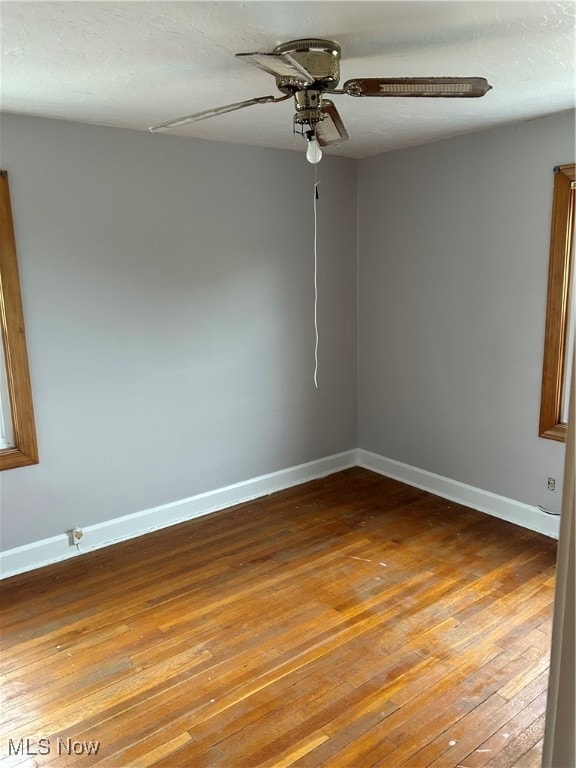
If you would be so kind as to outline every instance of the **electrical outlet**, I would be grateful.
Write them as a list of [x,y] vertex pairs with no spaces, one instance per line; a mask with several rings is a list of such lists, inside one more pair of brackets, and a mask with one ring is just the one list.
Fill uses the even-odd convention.
[[549,490],[554,492],[555,488],[556,481],[554,477],[548,477],[547,482],[548,491]]
[[75,527],[77,528],[71,529],[66,532],[69,540],[69,546],[73,546],[77,545],[84,535],[83,529],[79,527]]

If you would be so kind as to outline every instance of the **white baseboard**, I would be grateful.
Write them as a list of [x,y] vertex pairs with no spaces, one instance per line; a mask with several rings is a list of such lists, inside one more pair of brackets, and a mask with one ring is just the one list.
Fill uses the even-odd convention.
[[220,488],[171,503],[124,516],[83,528],[84,535],[77,547],[71,546],[67,535],[63,534],[5,551],[0,553],[0,578],[5,578],[43,566],[60,561],[156,530],[176,524],[267,495],[271,493],[331,474],[356,465],[357,450],[345,452]]
[[546,515],[537,508],[379,455],[362,449],[354,449],[345,452],[227,486],[171,503],[124,516],[83,528],[84,535],[77,548],[69,544],[68,536],[63,534],[5,551],[0,553],[0,578],[5,578],[63,560],[160,529],[196,518],[355,466],[360,466],[480,511],[557,539],[559,532],[559,517]]
[[465,484],[379,455],[363,449],[358,449],[358,465],[447,499],[557,539],[559,534],[559,517],[546,514],[536,507]]

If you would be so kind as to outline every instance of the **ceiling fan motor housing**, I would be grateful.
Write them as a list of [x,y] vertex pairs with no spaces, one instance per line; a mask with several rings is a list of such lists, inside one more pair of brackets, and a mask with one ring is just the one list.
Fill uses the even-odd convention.
[[341,49],[339,45],[333,41],[323,39],[308,38],[284,43],[274,49],[274,54],[287,54],[307,70],[314,79],[313,83],[306,86],[290,77],[280,76],[276,78],[276,83],[279,90],[285,93],[294,93],[302,89],[314,91],[320,91],[337,87],[340,77],[340,63]]

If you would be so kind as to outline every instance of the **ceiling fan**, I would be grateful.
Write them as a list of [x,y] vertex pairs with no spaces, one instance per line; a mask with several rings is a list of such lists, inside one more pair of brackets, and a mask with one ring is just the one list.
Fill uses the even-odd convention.
[[235,56],[274,76],[281,96],[263,96],[207,110],[176,119],[150,128],[152,132],[162,131],[257,104],[278,103],[293,97],[296,111],[293,118],[293,130],[308,140],[307,159],[316,164],[322,157],[321,147],[347,140],[349,136],[334,103],[324,94],[360,97],[398,97],[471,98],[483,96],[492,88],[484,77],[417,77],[395,78],[359,78],[348,80],[339,89],[341,48],[337,42],[315,38],[305,38],[278,45],[271,53],[240,53]]

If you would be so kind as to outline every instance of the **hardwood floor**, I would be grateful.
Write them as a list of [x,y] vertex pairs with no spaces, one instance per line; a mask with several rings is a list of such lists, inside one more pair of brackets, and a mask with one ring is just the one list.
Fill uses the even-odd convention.
[[535,768],[540,765],[548,670],[556,547],[552,540],[361,469],[357,468],[2,582],[2,736],[0,768],[11,766],[239,768],[273,767],[430,768]]

